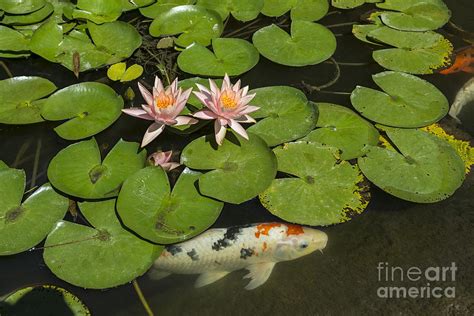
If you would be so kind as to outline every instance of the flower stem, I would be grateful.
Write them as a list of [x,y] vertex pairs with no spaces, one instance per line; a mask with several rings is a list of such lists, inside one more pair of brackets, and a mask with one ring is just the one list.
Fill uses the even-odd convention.
[[12,78],[13,76],[12,72],[10,70],[6,64],[2,61],[0,61],[0,65],[8,76],[10,77],[8,78]]
[[154,314],[149,305],[136,279],[135,278],[132,282],[132,283],[137,294],[142,304],[146,311],[148,316],[154,316]]

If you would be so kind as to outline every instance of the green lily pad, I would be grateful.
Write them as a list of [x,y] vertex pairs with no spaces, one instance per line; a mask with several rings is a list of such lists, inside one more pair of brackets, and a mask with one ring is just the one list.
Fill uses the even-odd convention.
[[463,183],[465,176],[463,161],[452,146],[447,142],[427,132],[415,129],[400,129],[384,127],[384,131],[398,150],[375,147],[371,147],[366,156],[358,159],[358,163],[365,176],[379,188],[401,199],[421,203],[431,203],[443,200],[452,195]]
[[376,146],[379,141],[379,132],[373,125],[359,116],[351,110],[345,107],[339,105],[327,103],[318,103],[317,106],[319,112],[319,116],[316,124],[318,128],[307,135],[302,141],[306,141],[315,142],[337,148],[341,150],[341,159],[348,160],[356,158],[365,154],[368,145]]
[[209,228],[217,219],[223,207],[223,203],[200,195],[195,185],[202,173],[185,169],[181,174],[172,191],[170,189],[170,184],[166,173],[161,167],[148,167],[139,171],[127,179],[124,183],[117,202],[118,213],[124,224],[143,238],[162,244],[176,243],[194,237]]
[[362,41],[373,45],[377,45],[381,46],[382,44],[371,40],[368,38],[368,34],[373,31],[381,27],[383,27],[383,25],[377,24],[356,24],[358,25],[353,25],[352,32],[354,36],[358,39]]
[[451,16],[451,12],[442,0],[425,0],[421,1],[417,0],[387,0],[382,3],[377,3],[377,7],[389,10],[389,11],[382,12],[380,16],[383,23],[392,28],[405,31],[422,31],[435,30],[441,27],[448,22]]
[[146,150],[139,152],[139,144],[120,140],[108,154],[105,159],[101,162],[101,154],[95,138],[73,144],[60,151],[51,161],[48,168],[48,177],[50,181],[57,189],[70,195],[86,199],[99,199],[113,197],[117,196],[122,183],[131,175],[143,168],[146,157]]
[[346,161],[339,161],[337,149],[316,143],[299,142],[285,144],[273,150],[278,160],[278,170],[292,176],[273,180],[271,186],[260,195],[260,201],[271,213],[289,222],[313,226],[337,224],[350,220],[352,216],[363,212],[367,205],[370,197],[367,186],[358,167]]
[[111,125],[120,117],[124,102],[122,98],[116,94],[114,90],[107,85],[95,82],[84,82],[67,87],[57,92],[48,98],[43,108],[41,113],[44,118],[52,121],[69,120],[54,129],[60,137],[69,140],[77,140],[89,137],[99,133]]
[[45,263],[56,276],[67,282],[80,287],[96,289],[110,288],[124,284],[144,274],[150,267],[164,248],[140,239],[123,228],[115,213],[115,200],[106,200],[108,201],[79,203],[79,207],[83,215],[93,227],[86,226],[66,221],[59,222],[47,238],[43,255]]
[[334,7],[342,9],[352,9],[361,6],[366,3],[375,3],[383,1],[384,0],[331,0],[331,3]]
[[86,23],[92,39],[97,48],[104,50],[109,53],[121,58],[127,58],[131,56],[135,50],[141,46],[142,42],[142,38],[136,28],[126,22],[118,21],[106,23],[100,25],[90,22]]
[[45,184],[38,189],[22,203],[26,180],[25,171],[9,168],[0,160],[0,234],[2,238],[0,245],[0,256],[16,254],[27,250],[40,243],[53,228],[56,222],[62,219],[67,211],[68,207],[68,200],[55,192],[50,184]]
[[29,40],[20,32],[5,26],[0,25],[0,39],[1,37],[0,46],[0,51],[10,52],[29,51]]
[[38,10],[25,15],[5,15],[1,21],[2,24],[15,25],[23,25],[34,24],[44,20],[53,13],[54,9],[53,5],[47,2],[42,8]]
[[73,18],[78,19],[86,19],[98,24],[108,22],[112,22],[118,19],[122,13],[122,0],[78,0],[77,3],[77,9],[74,9],[73,14]]
[[60,52],[60,45],[63,39],[63,29],[61,25],[57,24],[57,22],[52,19],[47,22],[41,25],[39,28],[35,30],[31,38],[30,45],[30,50],[34,53],[51,62],[56,62],[56,58]]
[[240,204],[255,197],[269,186],[276,174],[277,163],[274,155],[265,142],[259,137],[249,132],[249,140],[244,139],[232,132],[228,132],[226,138],[221,146],[217,146],[213,139],[214,135],[200,137],[186,146],[181,155],[181,163],[192,169],[205,170],[210,170],[199,177],[199,189],[202,194],[229,203]]
[[446,97],[432,84],[422,79],[412,75],[404,73],[387,71],[372,76],[374,81],[384,92],[360,86],[356,87],[351,96],[351,102],[358,112],[365,117],[371,120],[384,125],[409,128],[426,126],[438,121],[448,113],[449,107],[449,103]]
[[220,15],[223,21],[231,14],[236,19],[240,21],[246,22],[255,19],[263,8],[264,4],[264,0],[198,0],[197,5],[201,6],[217,11]]
[[150,26],[150,34],[155,37],[167,35],[179,35],[175,42],[178,46],[186,47],[194,43],[197,43],[207,47],[210,44],[212,39],[217,38],[222,34],[223,28],[222,19],[216,11],[210,10],[200,6],[188,5],[185,5],[172,8],[162,13],[154,20]]
[[446,68],[451,62],[451,56],[453,52],[453,45],[445,38],[441,35],[432,31],[424,32],[409,32],[396,30],[388,27],[380,27],[370,32],[367,36],[373,39],[395,47],[393,48],[378,50],[373,52],[373,59],[383,67],[391,70],[405,72],[415,74],[430,74],[439,69]]
[[178,6],[185,5],[190,5],[195,4],[196,0],[159,0],[149,6],[141,8],[139,10],[142,15],[149,18],[153,18],[153,19],[157,17],[162,13],[171,9]]
[[114,81],[126,82],[135,80],[140,77],[143,73],[143,67],[139,65],[134,64],[127,68],[126,63],[118,63],[113,65],[108,69],[107,74],[108,78]]
[[300,21],[296,20],[291,23],[291,36],[275,24],[263,28],[254,33],[253,38],[254,45],[263,56],[272,61],[281,64],[289,66],[304,66],[317,64],[322,62],[331,57],[335,51],[336,47],[336,39],[333,33],[325,27],[319,24],[305,21]]
[[154,0],[132,0],[134,1],[126,0],[122,0],[122,10],[125,11],[129,11],[141,8],[147,6],[148,6],[154,3]]
[[254,67],[259,62],[259,53],[252,44],[245,40],[232,38],[218,38],[212,40],[212,44],[213,52],[202,45],[195,43],[188,47],[179,55],[177,60],[179,68],[184,71],[195,75],[216,76],[224,76],[226,73],[231,76],[239,75],[246,72]]
[[249,127],[248,131],[260,136],[271,147],[303,137],[315,128],[318,115],[317,110],[308,101],[304,93],[295,88],[284,86],[275,86],[271,87],[266,87],[253,90],[249,93],[257,94],[250,104],[261,107],[258,111],[252,113],[252,117],[256,119],[261,119],[255,124]]
[[0,0],[0,9],[7,13],[14,14],[25,14],[33,12],[39,10],[46,5],[46,0],[20,0],[22,1],[14,0]]
[[80,299],[68,291],[62,288],[50,285],[39,285],[22,288],[8,295],[2,302],[0,306],[0,311],[1,315],[6,316],[31,315],[60,315],[83,316],[90,316],[91,314],[89,310]]
[[290,14],[292,21],[299,20],[308,21],[312,22],[320,19],[325,16],[328,11],[329,7],[328,0],[264,0],[264,5],[261,11],[264,15],[272,17],[278,17],[283,15],[287,12],[291,10]]
[[7,124],[30,124],[44,121],[40,114],[42,108],[44,104],[40,99],[45,97],[54,92],[58,88],[50,81],[40,77],[26,77],[22,76],[6,79],[0,81],[0,96],[2,101],[0,104],[0,123]]

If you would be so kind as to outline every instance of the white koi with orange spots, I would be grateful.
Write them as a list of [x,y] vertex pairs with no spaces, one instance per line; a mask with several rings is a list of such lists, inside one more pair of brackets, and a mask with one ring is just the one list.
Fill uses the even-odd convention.
[[155,263],[150,275],[152,278],[159,279],[170,274],[201,274],[196,282],[196,287],[208,285],[222,278],[232,271],[246,268],[250,272],[244,278],[252,279],[245,288],[249,290],[254,289],[267,281],[276,263],[283,261],[293,260],[311,253],[315,251],[324,249],[327,243],[327,236],[324,232],[303,226],[280,223],[264,223],[242,226],[238,226],[225,229],[211,229],[188,241],[178,244],[167,246]]

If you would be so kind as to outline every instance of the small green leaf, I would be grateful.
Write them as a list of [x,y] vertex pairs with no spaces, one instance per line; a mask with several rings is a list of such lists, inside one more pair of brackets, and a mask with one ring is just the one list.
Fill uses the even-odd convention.
[[120,80],[120,82],[126,82],[135,80],[140,77],[143,73],[144,70],[142,66],[140,65],[134,64],[127,68],[127,69],[123,75]]
[[124,63],[118,63],[110,66],[107,72],[107,75],[111,80],[116,81],[120,80],[124,74],[127,68],[126,63],[122,62]]

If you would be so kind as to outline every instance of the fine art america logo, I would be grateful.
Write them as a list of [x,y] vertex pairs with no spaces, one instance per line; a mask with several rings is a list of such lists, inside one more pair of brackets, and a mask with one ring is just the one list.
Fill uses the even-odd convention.
[[377,289],[377,296],[381,298],[440,298],[444,297],[449,298],[455,298],[455,288],[453,285],[456,279],[456,274],[457,268],[455,263],[453,262],[448,266],[422,268],[414,266],[408,268],[404,268],[397,266],[392,266],[385,262],[379,262],[377,268],[379,283],[383,283]]

